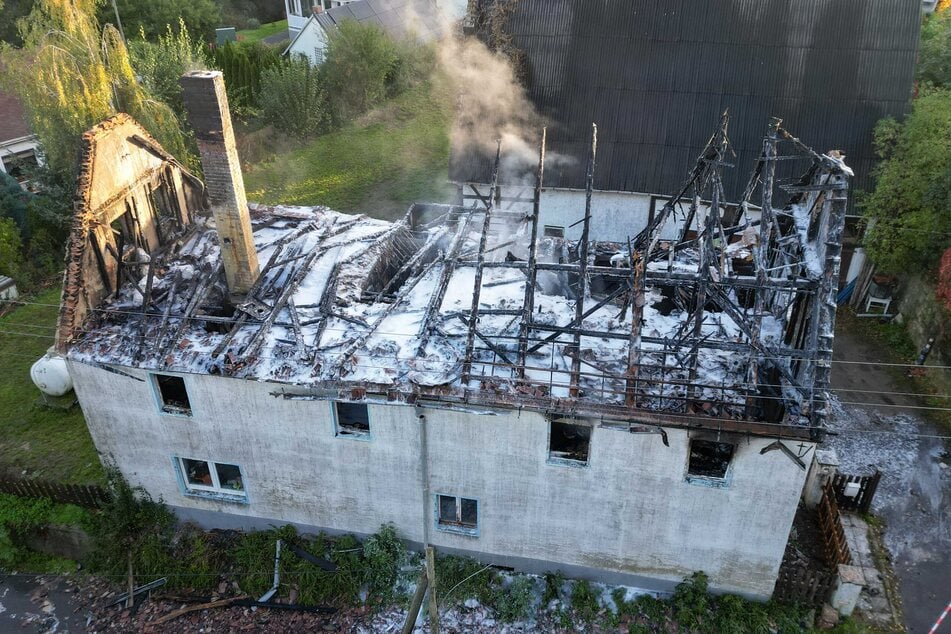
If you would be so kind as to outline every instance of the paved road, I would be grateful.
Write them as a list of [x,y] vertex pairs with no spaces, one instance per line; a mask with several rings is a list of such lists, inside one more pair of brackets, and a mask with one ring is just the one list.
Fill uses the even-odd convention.
[[[946,441],[926,436],[940,435],[933,425],[921,418],[911,406],[919,404],[909,397],[888,393],[905,391],[896,386],[891,370],[878,365],[835,364],[833,368],[832,384],[841,402],[863,402],[869,406],[843,405],[836,409],[829,426],[841,434],[830,439],[830,444],[836,449],[844,472],[869,473],[877,468],[884,472],[872,510],[886,521],[885,542],[893,557],[895,571],[900,581],[906,628],[912,633],[927,632],[951,597],[951,455]],[[874,362],[881,357],[871,346],[846,332],[836,332],[835,359]]]

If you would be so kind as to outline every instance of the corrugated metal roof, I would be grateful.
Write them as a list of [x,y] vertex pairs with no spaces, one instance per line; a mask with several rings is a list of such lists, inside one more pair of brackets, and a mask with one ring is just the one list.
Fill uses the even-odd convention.
[[[855,187],[870,188],[869,166],[873,163],[872,130],[880,117],[904,115],[910,100],[920,21],[920,0],[618,0],[518,0],[508,26],[517,47],[525,54],[529,96],[549,122],[549,148],[580,159],[545,172],[549,186],[582,187],[590,123],[599,124],[599,158],[595,186],[601,189],[655,192],[673,191],[715,128],[723,111],[728,108],[737,168],[724,174],[727,196],[738,198],[771,116],[782,117],[785,126],[818,151],[841,149],[856,172]],[[488,159],[454,148],[451,175],[458,181],[487,181],[490,173]]]

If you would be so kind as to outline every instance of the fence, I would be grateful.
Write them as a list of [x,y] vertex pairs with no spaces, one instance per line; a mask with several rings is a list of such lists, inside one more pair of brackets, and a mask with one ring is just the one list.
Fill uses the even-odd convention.
[[[831,481],[838,507],[845,510],[856,511],[860,513],[868,513],[881,477],[881,472],[876,470],[874,474],[867,476],[860,476],[837,473]],[[859,484],[858,493],[853,496],[846,496],[846,487],[850,484]]]
[[94,485],[86,485],[66,484],[42,480],[10,478],[0,478],[0,492],[24,497],[41,498],[48,498],[57,503],[73,504],[88,508],[98,508],[110,498],[107,489]]
[[773,595],[773,599],[780,602],[811,605],[817,607],[828,601],[832,592],[836,575],[830,570],[819,570],[802,563],[796,564],[789,564],[784,560],[778,575]]
[[824,554],[828,565],[833,568],[840,564],[851,564],[851,557],[844,530],[834,488],[830,482],[823,487],[823,496],[817,508],[817,516],[820,534],[823,545]]

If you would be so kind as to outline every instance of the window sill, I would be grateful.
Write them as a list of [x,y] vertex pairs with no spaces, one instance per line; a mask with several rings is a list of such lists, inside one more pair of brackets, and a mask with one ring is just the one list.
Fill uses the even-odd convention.
[[589,466],[589,461],[583,461],[566,458],[550,457],[545,461],[548,465],[583,469]]
[[160,408],[160,414],[167,416],[178,418],[192,418],[192,410],[186,410],[170,409]]
[[436,529],[440,531],[457,534],[465,536],[479,538],[479,531],[478,527],[469,527],[458,525],[448,524],[444,524],[437,521],[436,525]]
[[731,484],[729,474],[722,478],[718,478],[707,476],[686,475],[685,481],[689,484],[696,486],[701,486],[711,488],[720,488],[722,489],[729,488]]
[[364,433],[345,432],[337,431],[334,437],[367,442],[371,440],[371,435],[369,431]]
[[192,490],[187,490],[183,493],[186,497],[190,497],[222,502],[237,504],[248,504],[249,502],[246,493],[234,494],[220,492]]

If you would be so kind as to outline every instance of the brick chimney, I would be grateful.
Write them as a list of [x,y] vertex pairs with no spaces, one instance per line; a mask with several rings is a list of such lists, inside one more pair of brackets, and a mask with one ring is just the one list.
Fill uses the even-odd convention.
[[259,275],[259,264],[254,244],[244,185],[232,125],[223,76],[220,71],[191,71],[182,76],[180,81],[183,89],[183,98],[189,121],[197,139],[206,185],[219,238],[222,256],[229,292],[235,299],[245,296]]

